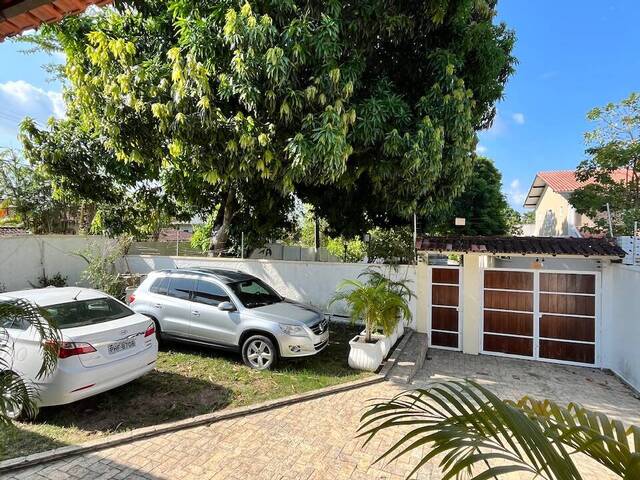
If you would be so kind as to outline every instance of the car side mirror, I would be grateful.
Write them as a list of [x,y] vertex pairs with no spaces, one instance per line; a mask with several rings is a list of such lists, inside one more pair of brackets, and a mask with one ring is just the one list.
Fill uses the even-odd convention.
[[226,311],[228,312],[235,311],[236,309],[233,303],[226,301],[218,304],[218,309],[222,311]]

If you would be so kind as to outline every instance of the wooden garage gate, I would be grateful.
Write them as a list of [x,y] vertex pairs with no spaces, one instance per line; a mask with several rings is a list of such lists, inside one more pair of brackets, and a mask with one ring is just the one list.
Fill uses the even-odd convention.
[[462,345],[461,336],[460,308],[461,302],[461,268],[456,266],[429,266],[430,302],[429,345],[435,347],[456,350],[460,350]]
[[597,286],[599,273],[583,272],[492,269],[485,269],[484,276],[482,353],[514,356],[556,362],[584,365],[597,365],[597,314],[599,302]]

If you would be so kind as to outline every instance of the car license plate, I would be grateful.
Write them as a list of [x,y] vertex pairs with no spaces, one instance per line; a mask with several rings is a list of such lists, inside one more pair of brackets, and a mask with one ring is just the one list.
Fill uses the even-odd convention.
[[136,344],[135,339],[129,339],[115,343],[109,345],[108,350],[110,355],[116,354],[129,349],[134,348]]

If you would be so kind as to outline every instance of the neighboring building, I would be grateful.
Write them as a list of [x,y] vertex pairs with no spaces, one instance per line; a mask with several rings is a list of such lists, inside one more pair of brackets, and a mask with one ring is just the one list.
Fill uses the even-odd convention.
[[15,210],[15,206],[11,204],[10,199],[4,199],[0,198],[0,220],[9,218],[15,215],[16,211]]
[[[535,223],[531,235],[538,236],[569,237],[581,237],[580,228],[594,224],[587,216],[577,213],[569,201],[571,194],[576,190],[594,181],[581,182],[575,176],[575,172],[570,170],[539,172],[534,179],[524,203],[524,207],[535,209]],[[621,169],[613,173],[613,178],[618,181],[623,181],[626,177],[628,171]]]

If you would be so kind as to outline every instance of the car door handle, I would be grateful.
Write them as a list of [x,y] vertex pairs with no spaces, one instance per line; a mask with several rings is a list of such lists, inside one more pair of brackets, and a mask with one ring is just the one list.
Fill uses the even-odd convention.
[[195,316],[200,316],[200,312],[198,311],[192,311],[192,315]]
[[162,305],[160,304],[156,304],[155,303],[154,308],[161,309],[162,309]]

